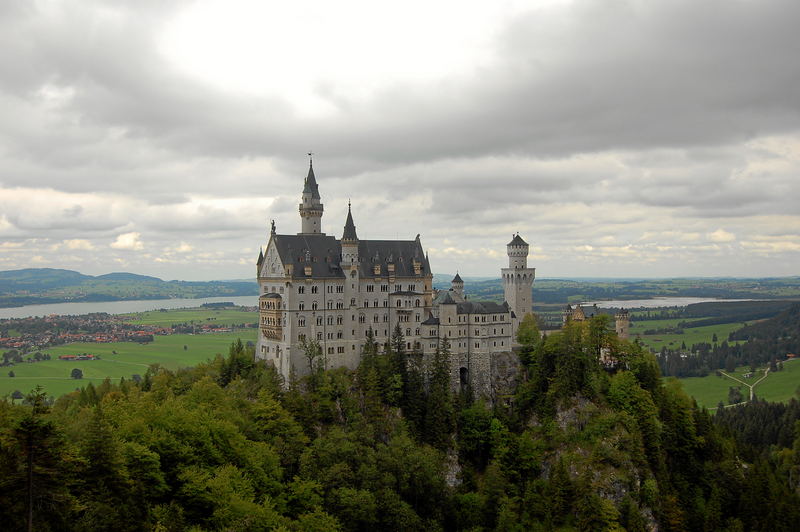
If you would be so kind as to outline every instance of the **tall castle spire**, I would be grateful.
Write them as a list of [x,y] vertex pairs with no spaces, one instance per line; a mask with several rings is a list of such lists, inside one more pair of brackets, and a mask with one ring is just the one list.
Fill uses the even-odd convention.
[[309,170],[304,182],[304,187],[302,195],[302,202],[299,206],[299,211],[301,216],[302,226],[301,234],[325,234],[321,232],[321,220],[323,212],[323,206],[319,192],[313,168],[312,152],[309,152]]
[[342,238],[342,241],[358,241],[355,225],[353,221],[351,210],[351,205],[348,200],[348,212]]
[[348,263],[353,264],[359,262],[359,255],[358,253],[359,243],[357,234],[351,211],[351,206],[348,200],[348,212],[341,241],[342,257],[343,263]]

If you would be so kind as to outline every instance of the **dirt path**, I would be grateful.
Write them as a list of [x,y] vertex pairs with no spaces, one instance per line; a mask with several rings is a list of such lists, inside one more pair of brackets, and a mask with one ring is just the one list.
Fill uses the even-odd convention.
[[725,372],[720,370],[721,374],[749,388],[750,392],[748,401],[753,401],[755,394],[755,386],[764,380],[768,375],[769,371],[770,371],[768,366],[764,371],[764,375],[757,381],[752,384],[749,384],[737,378],[732,376]]

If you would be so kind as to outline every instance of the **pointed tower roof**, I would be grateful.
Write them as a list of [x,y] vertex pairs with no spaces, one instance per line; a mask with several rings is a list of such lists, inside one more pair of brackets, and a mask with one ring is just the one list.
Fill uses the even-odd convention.
[[303,193],[310,193],[313,199],[321,199],[319,194],[318,187],[313,169],[313,162],[314,161],[310,160],[308,173],[304,183],[304,188]]
[[513,238],[511,242],[509,242],[508,246],[528,246],[528,243],[523,240],[519,235],[519,233],[517,233]]
[[351,206],[349,201],[348,204],[348,212],[343,234],[342,241],[348,240],[353,241],[357,241],[358,239],[355,226],[353,220],[351,212]]
[[264,257],[262,249],[260,247],[259,255],[257,261],[257,265],[261,265],[263,261]]
[[454,283],[462,283],[463,285],[463,281],[462,279],[458,273],[457,272],[454,278],[453,278],[451,282]]

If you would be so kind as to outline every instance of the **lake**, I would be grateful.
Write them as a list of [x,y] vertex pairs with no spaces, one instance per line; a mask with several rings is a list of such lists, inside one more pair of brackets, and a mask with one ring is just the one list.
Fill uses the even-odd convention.
[[82,315],[92,313],[103,312],[111,314],[123,314],[162,309],[171,309],[193,307],[198,307],[204,303],[227,302],[242,306],[258,306],[258,296],[244,296],[226,297],[215,297],[191,299],[172,299],[140,300],[101,302],[82,302],[47,304],[8,308],[0,308],[0,319],[9,318],[21,318],[37,316],[45,316],[53,314],[64,315]]
[[683,307],[691,304],[709,302],[723,302],[752,301],[752,299],[726,299],[712,298],[690,297],[659,297],[650,299],[626,300],[593,301],[581,303],[581,305],[590,306],[596,304],[601,308],[624,308],[628,309],[643,308],[678,307]]

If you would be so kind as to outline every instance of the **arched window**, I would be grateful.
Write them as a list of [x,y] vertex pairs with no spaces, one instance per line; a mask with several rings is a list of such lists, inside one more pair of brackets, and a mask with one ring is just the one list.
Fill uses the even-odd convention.
[[421,300],[417,299],[415,301],[415,307],[419,307],[420,305],[420,301]]

